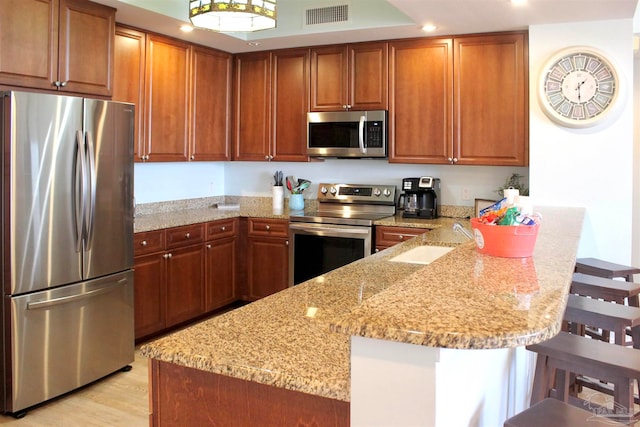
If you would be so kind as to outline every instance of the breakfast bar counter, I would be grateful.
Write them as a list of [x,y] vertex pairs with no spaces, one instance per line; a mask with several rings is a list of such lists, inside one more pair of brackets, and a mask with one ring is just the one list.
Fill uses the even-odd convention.
[[[478,253],[473,243],[451,229],[454,219],[439,219],[439,226],[424,234],[396,246],[222,315],[204,321],[144,345],[141,349],[143,355],[152,359],[152,370],[166,364],[312,396],[338,403],[351,401],[353,376],[352,337],[377,343],[393,343],[410,348],[479,350],[484,349],[511,349],[545,340],[555,335],[560,329],[581,232],[584,209],[549,207],[541,210],[543,218],[533,256],[529,258],[497,258]],[[456,248],[429,264],[395,261],[395,257],[422,245],[451,246]],[[151,398],[158,398],[162,393],[155,391]],[[154,403],[153,411],[163,410]]]

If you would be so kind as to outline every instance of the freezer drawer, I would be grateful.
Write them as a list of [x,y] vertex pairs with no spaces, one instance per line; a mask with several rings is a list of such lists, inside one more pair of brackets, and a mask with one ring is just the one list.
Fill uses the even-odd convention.
[[16,412],[75,389],[120,369],[134,361],[133,271],[126,272],[46,291],[10,298],[11,313],[10,348],[5,351],[5,373],[12,375],[12,381],[4,381],[11,390],[6,390],[6,412]]

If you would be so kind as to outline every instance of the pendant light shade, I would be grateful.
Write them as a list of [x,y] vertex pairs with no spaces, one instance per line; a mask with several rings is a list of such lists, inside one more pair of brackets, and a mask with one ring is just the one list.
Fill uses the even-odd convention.
[[276,26],[276,0],[190,0],[189,9],[190,20],[195,27],[208,29],[221,32],[249,32],[273,28]]

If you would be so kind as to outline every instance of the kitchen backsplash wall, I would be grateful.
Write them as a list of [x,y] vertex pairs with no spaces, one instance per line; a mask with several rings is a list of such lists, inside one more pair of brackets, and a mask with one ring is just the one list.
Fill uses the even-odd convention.
[[[396,185],[400,191],[401,180],[405,177],[432,176],[440,178],[442,185],[442,204],[460,206],[474,206],[474,198],[496,199],[498,195],[496,191],[513,172],[528,177],[528,167],[495,167],[471,166],[390,164],[385,160],[367,160],[328,159],[322,162],[299,163],[279,162],[198,162],[176,163],[139,163],[135,165],[135,195],[137,204],[225,195],[270,197],[273,175],[276,170],[282,170],[285,176],[290,175],[311,180],[312,186],[305,191],[305,198],[314,200],[319,182],[336,182],[386,184]],[[464,189],[468,189],[469,199],[465,200],[462,193]]]

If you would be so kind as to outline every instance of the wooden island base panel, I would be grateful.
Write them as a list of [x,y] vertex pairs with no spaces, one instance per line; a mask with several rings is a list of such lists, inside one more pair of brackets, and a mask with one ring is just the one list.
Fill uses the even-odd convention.
[[214,426],[237,427],[255,426],[268,427],[296,426],[301,427],[348,427],[350,423],[350,410],[348,402],[308,394],[221,375],[151,359],[150,364],[150,427]]

